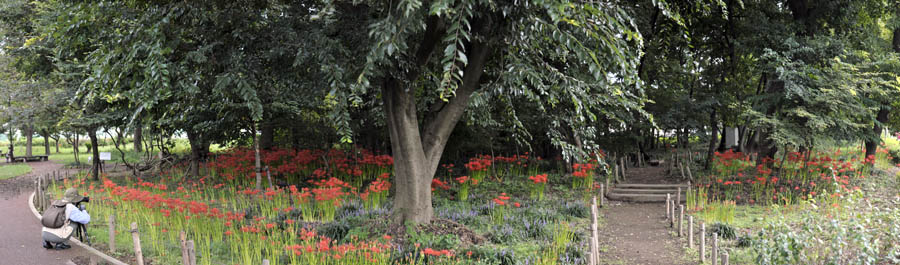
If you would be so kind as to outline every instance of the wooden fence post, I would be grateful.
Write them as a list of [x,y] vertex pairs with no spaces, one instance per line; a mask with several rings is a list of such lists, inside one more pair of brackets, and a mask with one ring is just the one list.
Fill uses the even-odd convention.
[[109,216],[108,221],[108,227],[109,241],[108,246],[111,254],[116,252],[115,239],[115,215],[113,214]]
[[187,251],[189,256],[190,265],[196,265],[196,261],[195,244],[193,240],[188,240],[186,243],[187,247]]
[[677,205],[681,204],[681,200],[682,196],[681,195],[682,191],[681,187],[678,187],[677,189],[676,200],[675,204]]
[[670,215],[671,213],[670,204],[671,206],[671,194],[667,193],[666,196],[666,221],[669,221],[671,217]]
[[718,248],[718,234],[713,232],[713,236],[712,241],[713,241],[711,257],[712,257],[712,265],[718,265],[718,257],[719,253]]
[[270,265],[270,263],[268,259],[265,259],[262,261],[262,265]]
[[673,228],[675,228],[676,221],[677,216],[676,215],[676,207],[677,203],[674,201],[671,202],[671,208],[670,206],[671,212],[670,227]]
[[595,265],[599,264],[599,242],[598,223],[597,221],[598,217],[597,200],[594,196],[592,200],[591,213],[592,218],[591,223],[591,227],[590,250],[591,252],[589,256],[589,265]]
[[725,265],[729,265],[729,255],[728,253],[723,251],[722,256],[722,264]]
[[599,206],[602,208],[604,206],[605,188],[604,184],[600,184],[600,195]]
[[688,238],[689,248],[693,249],[694,247],[694,227],[693,216],[688,216]]
[[678,235],[679,237],[683,237],[683,233],[684,213],[684,206],[683,204],[679,204],[679,211],[680,211],[678,223]]
[[699,245],[700,249],[700,261],[701,263],[705,262],[706,258],[706,253],[705,236],[706,228],[705,223],[701,223],[701,229]]
[[182,264],[185,265],[191,265],[190,263],[189,254],[187,249],[186,236],[184,230],[181,230],[179,236],[181,248],[182,258]]
[[140,239],[138,231],[138,227],[136,222],[132,222],[131,225],[131,231],[133,239],[134,248],[134,252],[136,259],[138,265],[144,265],[141,246],[140,241]]

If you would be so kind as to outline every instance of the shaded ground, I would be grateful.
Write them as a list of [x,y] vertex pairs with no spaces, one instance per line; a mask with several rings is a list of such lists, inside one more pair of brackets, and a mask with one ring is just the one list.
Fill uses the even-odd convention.
[[[626,203],[611,201],[602,211],[606,223],[600,230],[601,240],[601,264],[635,264],[648,265],[671,264],[694,264],[685,260],[681,241],[674,236],[675,230],[668,228],[665,219],[665,203]],[[664,176],[665,167],[647,167],[645,168],[632,168],[627,173],[627,183],[659,184],[666,183],[680,183],[677,178]]]
[[73,245],[71,249],[65,250],[47,250],[42,247],[42,241],[40,236],[41,226],[38,220],[34,217],[27,204],[28,197],[33,190],[35,176],[49,173],[61,169],[61,165],[51,162],[34,162],[29,164],[32,168],[32,172],[12,179],[0,180],[0,213],[4,213],[0,221],[0,230],[4,239],[0,242],[0,264],[35,265],[45,265],[66,264],[69,260],[79,256],[87,256],[80,247]]

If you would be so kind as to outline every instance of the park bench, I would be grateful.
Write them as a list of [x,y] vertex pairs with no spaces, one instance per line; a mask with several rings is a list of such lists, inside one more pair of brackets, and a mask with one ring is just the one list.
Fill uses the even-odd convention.
[[37,156],[21,157],[12,157],[11,159],[7,158],[8,163],[9,162],[32,162],[47,161],[49,160],[49,156],[45,155],[35,155]]

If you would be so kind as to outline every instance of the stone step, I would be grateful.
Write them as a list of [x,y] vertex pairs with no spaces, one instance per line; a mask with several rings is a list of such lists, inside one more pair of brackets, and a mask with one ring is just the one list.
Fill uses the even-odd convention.
[[[643,189],[621,188],[615,187],[609,191],[621,194],[672,194],[674,195],[678,193],[678,189]],[[686,193],[686,189],[682,189],[680,193],[684,194]]]
[[[666,202],[666,194],[625,194],[613,192],[607,194],[607,198],[611,200],[633,202],[649,202],[647,203]],[[680,201],[685,202],[686,200],[686,196],[682,196]]]
[[685,184],[637,184],[624,183],[620,184],[615,184],[614,189],[619,188],[642,189],[666,189],[675,190],[678,188],[686,189],[688,186]]

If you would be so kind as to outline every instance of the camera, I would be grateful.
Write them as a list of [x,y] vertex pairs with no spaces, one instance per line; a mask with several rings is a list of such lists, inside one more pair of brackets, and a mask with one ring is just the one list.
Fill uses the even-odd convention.
[[88,196],[84,196],[82,200],[77,203],[79,203],[83,202],[88,203],[90,202],[90,197]]

